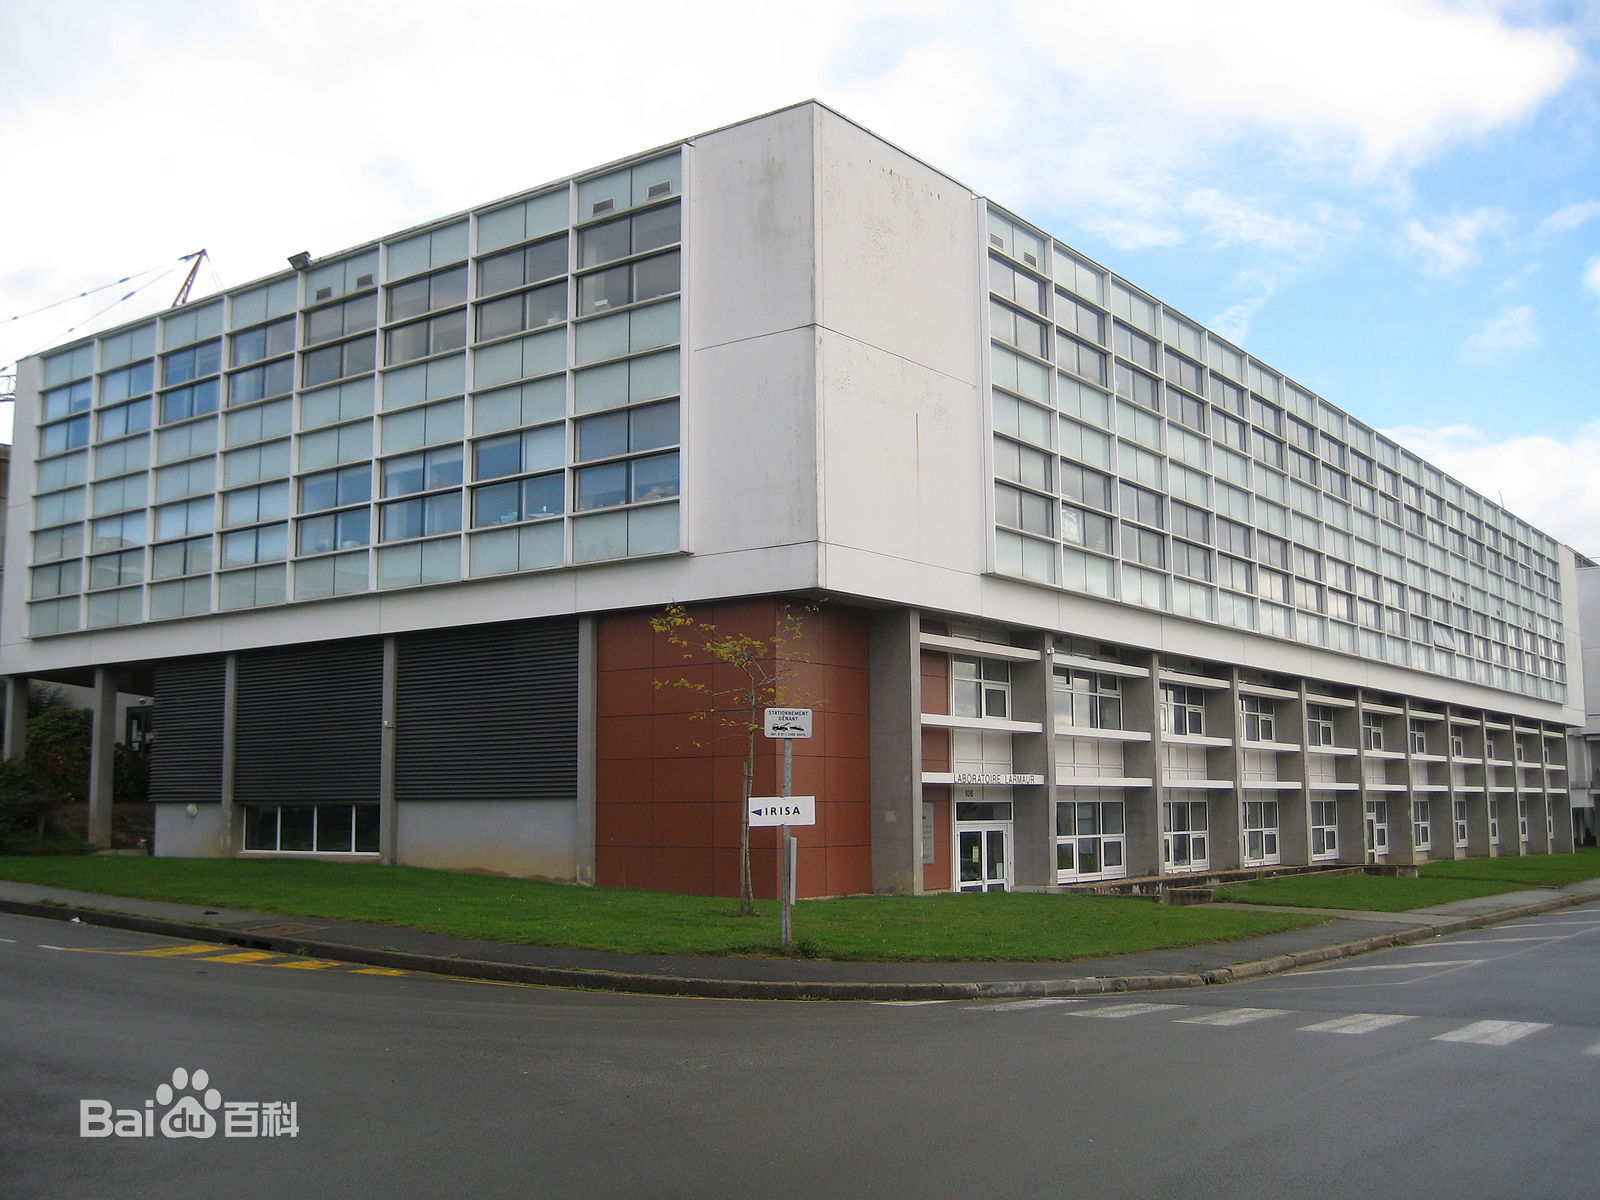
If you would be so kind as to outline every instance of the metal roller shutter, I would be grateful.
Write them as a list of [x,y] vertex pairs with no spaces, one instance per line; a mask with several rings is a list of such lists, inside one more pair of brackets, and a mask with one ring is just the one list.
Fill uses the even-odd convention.
[[382,641],[377,638],[241,653],[238,660],[235,798],[239,803],[358,802],[379,800],[382,704]]
[[157,802],[217,802],[221,799],[225,684],[225,661],[221,656],[160,662],[154,666],[154,695],[156,714],[156,736],[152,743],[150,797]]
[[396,794],[397,800],[494,799],[571,799],[577,786],[577,622],[566,620],[452,629],[405,635],[398,639]]

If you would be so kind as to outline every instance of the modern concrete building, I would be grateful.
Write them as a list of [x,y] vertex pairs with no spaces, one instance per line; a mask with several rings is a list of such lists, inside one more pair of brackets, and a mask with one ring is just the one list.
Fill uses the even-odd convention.
[[[818,796],[818,825],[799,830],[801,894],[1065,886],[1279,864],[1390,862],[1563,849],[1572,844],[1569,734],[1584,724],[1573,553],[1335,406],[1012,214],[828,109],[808,102],[366,244],[30,359],[21,370],[0,659],[15,699],[30,677],[94,685],[102,715],[120,692],[154,697],[158,853],[325,854],[676,890],[735,890],[743,746],[707,738],[679,678],[721,688],[731,668],[681,654],[649,622],[675,601],[731,630],[769,636],[802,603],[802,637],[782,648],[788,703],[815,707],[819,734],[797,753],[796,791]],[[756,830],[758,892],[771,889],[771,831]],[[757,794],[774,787],[771,744],[762,750]]]

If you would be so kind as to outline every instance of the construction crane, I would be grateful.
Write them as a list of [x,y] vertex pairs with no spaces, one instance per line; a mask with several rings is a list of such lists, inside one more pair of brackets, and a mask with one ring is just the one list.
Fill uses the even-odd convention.
[[200,268],[207,256],[207,250],[204,248],[183,258],[192,260],[192,264],[170,307],[175,308],[184,304],[187,300]]

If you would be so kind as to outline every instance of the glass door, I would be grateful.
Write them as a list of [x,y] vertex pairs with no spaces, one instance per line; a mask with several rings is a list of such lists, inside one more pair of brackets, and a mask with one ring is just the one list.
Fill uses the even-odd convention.
[[1008,891],[1011,883],[1010,857],[1008,848],[1010,826],[1010,822],[985,825],[960,824],[957,828],[957,856],[959,872],[958,891]]

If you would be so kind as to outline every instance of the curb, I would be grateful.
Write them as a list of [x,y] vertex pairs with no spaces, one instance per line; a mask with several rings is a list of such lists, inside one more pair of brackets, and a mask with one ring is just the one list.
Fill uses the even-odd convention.
[[204,941],[294,956],[308,956],[464,979],[631,994],[695,998],[762,1000],[915,1001],[1074,997],[1201,987],[1264,977],[1287,970],[1419,942],[1593,901],[1592,895],[1564,895],[1549,900],[1194,973],[1154,974],[1049,980],[959,982],[795,981],[716,979],[543,966],[407,952],[232,930],[217,926],[96,909],[0,898],[0,912]]

